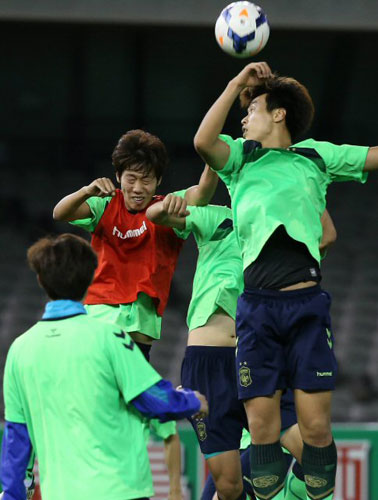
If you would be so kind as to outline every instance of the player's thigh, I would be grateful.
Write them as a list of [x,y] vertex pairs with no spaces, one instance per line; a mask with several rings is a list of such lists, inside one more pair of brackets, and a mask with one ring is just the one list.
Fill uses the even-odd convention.
[[[332,391],[311,392],[295,389],[295,401],[299,427],[303,440],[309,444],[315,441],[313,444],[319,446],[329,444],[331,433],[331,413]],[[321,444],[323,440],[325,444]]]
[[296,310],[292,317],[294,318],[291,324],[289,341],[285,348],[285,355],[287,359],[288,375],[291,387],[308,391],[327,391],[334,390],[337,371],[337,364],[334,352],[334,338],[331,327],[330,308],[331,301],[328,293],[317,287],[316,291],[297,299]]
[[252,443],[257,444],[265,444],[274,442],[279,440],[281,427],[280,403],[282,391],[278,390],[273,395],[253,398],[243,402],[247,413],[249,427],[251,435]]
[[273,302],[265,297],[255,294],[244,292],[238,299],[236,325],[237,343],[236,369],[238,377],[238,390],[239,398],[243,400],[274,394],[275,390],[285,388],[286,384],[284,376],[285,366],[284,350],[280,338],[280,334],[277,330],[277,316],[278,311]]

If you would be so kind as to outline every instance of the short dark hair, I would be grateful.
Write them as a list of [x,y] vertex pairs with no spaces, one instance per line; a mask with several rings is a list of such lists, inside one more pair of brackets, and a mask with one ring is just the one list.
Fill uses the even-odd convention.
[[55,237],[51,236],[42,238],[32,245],[27,252],[27,258],[30,268],[37,273],[40,283],[50,298],[54,300],[63,299],[82,300],[92,280],[98,263],[96,254],[88,242],[81,237],[71,234],[66,233]]
[[293,142],[297,142],[308,130],[312,123],[314,115],[314,105],[311,97],[306,87],[293,78],[274,76],[253,87],[248,87],[243,90],[240,95],[240,103],[243,108],[248,108],[251,102],[257,97],[263,94],[267,94],[266,98],[267,110],[272,111],[278,108],[284,108],[286,111],[286,125]]
[[138,172],[142,172],[148,175],[152,173],[160,180],[168,164],[168,155],[164,144],[158,137],[142,130],[141,129],[131,130],[121,136],[112,154],[112,161],[117,173],[120,177],[125,170],[130,170]]

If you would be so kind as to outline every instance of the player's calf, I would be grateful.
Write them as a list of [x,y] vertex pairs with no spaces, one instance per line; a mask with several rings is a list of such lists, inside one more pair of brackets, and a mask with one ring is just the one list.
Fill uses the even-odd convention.
[[243,486],[241,466],[239,450],[230,450],[223,453],[221,453],[207,459],[207,461],[215,486],[219,500],[236,500],[240,498],[241,500],[245,498],[245,494],[243,494]]

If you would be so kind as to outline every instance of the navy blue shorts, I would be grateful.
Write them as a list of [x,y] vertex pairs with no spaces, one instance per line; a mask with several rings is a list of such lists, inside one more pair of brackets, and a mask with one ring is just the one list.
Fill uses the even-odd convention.
[[334,340],[329,312],[331,300],[329,294],[317,286],[291,291],[245,290],[238,300],[236,326],[238,341],[236,363],[238,375],[238,388],[239,398],[243,400],[272,394],[278,389],[292,388],[308,391],[334,390],[337,365],[333,348]]
[[197,435],[201,450],[205,455],[239,449],[243,427],[248,428],[248,423],[243,404],[238,398],[237,387],[237,380],[235,370],[235,348],[229,347],[187,346],[181,370],[181,382],[183,387],[199,391],[206,396],[209,404],[209,416],[203,419],[189,419]]

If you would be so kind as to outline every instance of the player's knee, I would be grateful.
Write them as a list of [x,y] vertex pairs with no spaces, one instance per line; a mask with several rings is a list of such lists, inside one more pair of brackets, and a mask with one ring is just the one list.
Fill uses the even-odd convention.
[[275,418],[269,419],[264,418],[266,417],[255,416],[249,420],[249,428],[252,438],[252,442],[256,444],[261,444],[274,442],[278,440],[280,435],[280,420]]
[[243,489],[243,484],[241,478],[234,478],[221,476],[216,483],[216,488],[218,495],[219,499],[224,500],[235,500],[241,496]]
[[326,446],[332,442],[332,437],[331,426],[328,417],[323,417],[314,417],[304,425],[301,426],[301,432],[303,440],[309,445],[321,447]]

